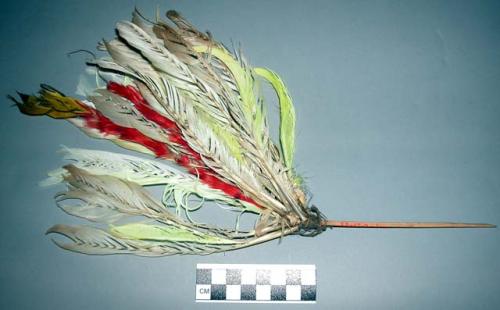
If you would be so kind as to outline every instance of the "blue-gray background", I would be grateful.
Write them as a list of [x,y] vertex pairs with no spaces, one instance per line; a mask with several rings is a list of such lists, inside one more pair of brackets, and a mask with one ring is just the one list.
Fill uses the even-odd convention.
[[[207,29],[228,45],[240,42],[252,65],[267,66],[282,74],[294,98],[298,119],[296,163],[314,194],[313,202],[331,218],[369,220],[440,220],[500,223],[500,6],[498,1],[191,1],[24,1],[3,1],[0,13],[1,64],[0,69],[0,94],[36,91],[40,82],[48,83],[71,95],[83,68],[84,56],[65,57],[67,52],[82,48],[93,49],[100,38],[112,38],[114,22],[128,18],[135,4],[151,17],[158,3],[162,11],[175,7],[203,30]],[[316,264],[318,269],[318,303],[314,305],[273,305],[272,308],[343,309],[500,309],[500,239],[499,230],[332,230],[312,239],[293,237],[240,251],[203,257],[185,256],[151,259],[128,256],[90,257],[60,250],[42,233],[53,224],[78,222],[55,207],[51,196],[61,188],[44,189],[36,186],[48,170],[60,166],[59,145],[119,150],[107,142],[92,140],[65,122],[22,116],[2,98],[0,130],[2,149],[1,166],[0,309],[155,309],[256,308],[252,305],[194,304],[195,263],[271,263]],[[257,307],[270,310],[270,304]]]

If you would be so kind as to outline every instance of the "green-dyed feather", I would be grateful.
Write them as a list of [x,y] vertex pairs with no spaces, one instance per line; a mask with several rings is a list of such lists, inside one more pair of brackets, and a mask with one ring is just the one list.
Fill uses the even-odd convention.
[[186,242],[206,244],[235,244],[236,242],[231,240],[191,231],[183,228],[172,226],[163,226],[138,223],[133,223],[117,226],[113,226],[109,229],[111,234],[120,238],[136,240],[164,241],[177,242]]
[[295,148],[295,113],[292,100],[284,83],[280,77],[274,72],[266,68],[255,68],[254,72],[268,81],[272,86],[276,92],[279,100],[280,110],[280,143],[286,167],[291,170],[293,164],[293,160]]
[[[238,60],[233,57],[230,53],[221,48],[209,46],[195,46],[194,50],[201,53],[209,53],[210,55],[215,57],[225,64],[235,79],[242,102],[242,109],[246,119],[251,125],[253,122],[254,116],[257,110],[254,92],[254,83],[252,75],[249,69],[242,66]],[[263,133],[258,133],[259,137]]]
[[232,156],[236,159],[241,163],[242,159],[242,150],[240,145],[236,137],[230,132],[225,128],[220,126],[220,123],[216,121],[209,115],[200,110],[196,109],[200,118],[208,125],[213,132],[215,136],[219,138],[227,147]]

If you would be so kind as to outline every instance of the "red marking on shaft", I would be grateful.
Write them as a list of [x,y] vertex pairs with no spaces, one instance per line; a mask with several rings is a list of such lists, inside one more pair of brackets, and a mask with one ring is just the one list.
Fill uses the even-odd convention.
[[492,228],[496,227],[495,225],[479,223],[465,223],[443,222],[372,222],[350,221],[326,220],[322,222],[322,226],[327,227],[352,228],[418,228],[484,228]]

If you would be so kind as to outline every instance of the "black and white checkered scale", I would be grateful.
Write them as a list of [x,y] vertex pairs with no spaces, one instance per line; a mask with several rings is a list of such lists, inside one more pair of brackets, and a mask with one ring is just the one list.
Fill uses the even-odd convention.
[[308,303],[316,301],[316,270],[314,265],[276,265],[224,264],[198,264],[196,276],[196,301],[259,302],[299,302]]

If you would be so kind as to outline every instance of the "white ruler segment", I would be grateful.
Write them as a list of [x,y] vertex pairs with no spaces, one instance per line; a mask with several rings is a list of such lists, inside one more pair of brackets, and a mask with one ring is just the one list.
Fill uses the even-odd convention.
[[316,265],[262,264],[197,264],[196,281],[196,302],[225,302],[248,303],[316,303]]

